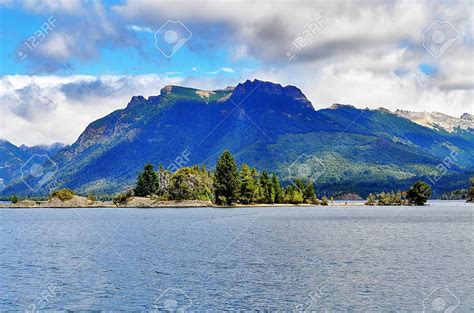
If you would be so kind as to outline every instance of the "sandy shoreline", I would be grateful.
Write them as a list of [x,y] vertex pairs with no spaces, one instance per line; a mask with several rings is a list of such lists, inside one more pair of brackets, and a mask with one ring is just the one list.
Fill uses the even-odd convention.
[[[58,198],[54,198],[46,201],[41,201],[23,200],[13,204],[0,205],[0,209],[9,209],[13,208],[24,209],[47,208],[61,208],[65,209],[72,208],[196,208],[201,207],[224,208],[249,208],[260,207],[264,208],[279,207],[312,207],[318,205],[310,204],[260,204],[244,205],[238,204],[231,206],[221,206],[214,204],[210,201],[191,200],[177,201],[163,201],[153,200],[149,198],[136,197],[132,198],[125,204],[116,205],[109,201],[97,201],[93,202],[84,197],[78,196],[74,196],[74,198],[70,200],[62,201]],[[365,202],[359,201],[361,202],[338,202],[330,203],[329,206],[364,206]]]

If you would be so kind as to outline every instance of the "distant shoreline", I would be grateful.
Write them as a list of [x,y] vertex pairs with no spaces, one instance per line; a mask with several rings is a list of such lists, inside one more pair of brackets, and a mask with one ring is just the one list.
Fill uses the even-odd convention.
[[[13,204],[0,204],[0,209],[11,208],[26,209],[49,208],[130,208],[197,208],[201,207],[224,208],[233,208],[284,207],[308,207],[325,206],[312,204],[237,204],[230,206],[225,206],[217,205],[209,201],[193,200],[171,201],[165,201],[153,200],[149,198],[139,197],[134,197],[123,204],[115,204],[111,201],[91,201],[84,197],[78,196],[74,196],[72,199],[63,201],[57,198],[41,201],[36,201],[25,199]],[[329,202],[328,206],[365,206],[365,200],[360,201],[339,201]]]
[[[330,203],[326,206],[311,204],[252,204],[246,205],[238,204],[230,206],[222,206],[214,204],[209,201],[190,200],[182,201],[159,201],[149,205],[140,204],[134,201],[125,205],[116,205],[111,202],[107,201],[86,205],[82,205],[72,204],[68,201],[64,201],[59,206],[57,201],[42,201],[38,204],[30,200],[26,200],[30,203],[25,203],[25,200],[15,204],[0,204],[0,209],[69,209],[118,209],[122,208],[135,209],[144,209],[183,208],[204,208],[227,209],[252,208],[277,208],[282,207],[303,208],[307,208],[311,207],[315,208],[334,207],[385,207],[383,206],[369,206],[365,204],[365,201],[334,201],[334,203]],[[459,202],[459,200],[437,200],[435,201],[452,202]],[[398,207],[413,207],[411,206],[395,206]],[[430,202],[423,206],[430,206]]]

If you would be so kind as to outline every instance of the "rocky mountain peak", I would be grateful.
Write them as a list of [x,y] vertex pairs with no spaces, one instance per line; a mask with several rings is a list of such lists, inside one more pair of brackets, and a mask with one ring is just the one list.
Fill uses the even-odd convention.
[[248,80],[243,83],[239,83],[235,88],[232,94],[232,98],[243,98],[252,93],[269,95],[274,96],[285,96],[301,101],[309,103],[309,101],[299,88],[294,86],[290,85],[284,87],[280,84],[279,84],[256,79],[252,81]]
[[394,112],[399,116],[406,118],[417,124],[434,129],[447,131],[452,133],[459,129],[464,130],[474,130],[474,121],[473,116],[467,113],[464,114],[459,118],[451,116],[438,112],[414,112],[403,110],[398,110]]
[[344,108],[348,108],[355,109],[355,107],[351,105],[345,104],[335,103],[332,105],[327,109],[335,110]]
[[462,113],[461,119],[464,120],[474,121],[474,115],[468,113],[464,113],[463,115]]

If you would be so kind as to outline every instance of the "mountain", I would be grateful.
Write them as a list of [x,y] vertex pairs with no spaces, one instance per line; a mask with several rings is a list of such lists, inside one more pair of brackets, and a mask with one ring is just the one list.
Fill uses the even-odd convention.
[[398,110],[394,113],[400,116],[406,118],[416,123],[433,129],[442,130],[452,133],[456,131],[469,131],[474,133],[474,116],[470,114],[465,113],[459,118],[454,117],[437,112],[413,112],[401,110]]
[[52,145],[41,145],[29,147],[24,145],[18,147],[11,143],[5,140],[0,140],[0,185],[9,185],[12,181],[17,180],[21,177],[21,168],[26,161],[36,154],[42,156],[46,155],[51,157],[56,154],[66,146],[58,142]]
[[[127,106],[91,123],[74,144],[61,150],[52,158],[58,167],[53,171],[56,186],[68,187],[84,193],[89,192],[111,193],[123,190],[133,185],[137,174],[147,161],[170,168],[200,163],[212,168],[223,149],[229,149],[239,163],[246,162],[259,168],[276,172],[285,183],[301,176],[316,180],[318,193],[353,192],[364,196],[371,192],[406,188],[418,178],[433,178],[435,194],[465,187],[469,177],[474,171],[474,134],[466,132],[461,135],[422,126],[387,110],[358,109],[350,105],[336,104],[327,109],[315,110],[310,102],[297,87],[255,80],[239,84],[234,88],[210,91],[177,86],[165,86],[158,96],[134,96]],[[5,189],[4,194],[30,192],[18,181]],[[440,173],[440,166],[445,158],[455,158],[447,171]]]

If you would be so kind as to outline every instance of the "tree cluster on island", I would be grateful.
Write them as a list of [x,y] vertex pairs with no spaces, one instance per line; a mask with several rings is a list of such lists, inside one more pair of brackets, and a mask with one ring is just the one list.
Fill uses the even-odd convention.
[[[106,195],[98,196],[88,193],[87,200],[91,203],[102,200],[112,199],[113,203],[118,206],[126,204],[133,197],[146,197],[162,201],[175,201],[192,200],[211,201],[216,204],[229,206],[235,204],[249,205],[258,204],[300,204],[329,205],[328,197],[317,198],[313,182],[296,179],[285,187],[281,185],[278,177],[265,171],[260,172],[254,167],[252,168],[244,162],[239,169],[231,153],[226,150],[220,157],[213,172],[208,170],[205,165],[179,168],[175,173],[165,169],[160,165],[156,172],[152,163],[147,163],[139,174],[134,188],[114,196]],[[371,206],[424,205],[432,194],[432,189],[428,184],[422,181],[417,181],[409,190],[401,192],[383,192],[379,194],[369,194],[365,204]],[[71,200],[76,194],[71,190],[67,188],[53,191],[47,199],[58,198],[62,201]],[[467,192],[467,202],[474,202],[474,177],[472,177]],[[9,200],[14,204],[23,199],[13,195]]]
[[135,188],[127,193],[118,195],[113,202],[117,204],[123,204],[130,198],[134,196],[143,197],[150,197],[165,201],[170,200],[198,200],[211,201],[218,205],[226,205],[241,204],[245,205],[258,204],[317,204],[328,205],[328,200],[324,197],[320,201],[316,196],[313,182],[298,179],[284,188],[275,174],[271,174],[266,171],[259,172],[255,167],[251,168],[248,164],[242,164],[239,170],[232,154],[227,150],[220,156],[214,171],[208,171],[204,164],[200,166],[182,167],[173,173],[165,169],[160,165],[156,172],[151,162],[145,165],[143,171],[139,173]]
[[471,177],[470,182],[470,186],[469,188],[467,202],[474,202],[474,177]]
[[432,190],[430,186],[426,183],[422,181],[417,181],[410,189],[404,192],[384,192],[375,195],[371,193],[367,199],[366,205],[374,206],[375,205],[387,206],[410,205],[424,205],[432,194]]

